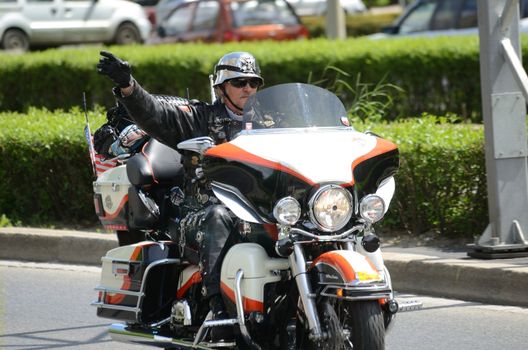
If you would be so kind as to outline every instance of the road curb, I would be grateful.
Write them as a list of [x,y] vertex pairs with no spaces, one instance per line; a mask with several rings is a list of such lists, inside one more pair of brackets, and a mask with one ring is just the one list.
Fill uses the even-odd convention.
[[[528,265],[513,264],[510,260],[488,261],[462,258],[458,259],[444,258],[430,255],[408,254],[384,252],[383,256],[390,273],[395,291],[409,293],[421,293],[429,295],[495,304],[522,306],[528,306]],[[20,260],[37,262],[60,263],[101,266],[101,257],[109,250],[118,246],[115,234],[25,228],[0,228],[0,259],[11,260]]]
[[23,260],[38,262],[54,262],[76,264],[100,265],[102,256],[110,249],[117,247],[117,242],[115,235],[86,232],[22,228],[0,228],[0,259]]
[[527,292],[528,288],[528,266],[513,265],[507,262],[497,262],[476,260],[452,259],[444,259],[436,257],[411,254],[402,254],[384,253],[385,262],[390,272],[395,290],[412,293],[420,293],[435,296],[495,304],[522,306],[528,306]]

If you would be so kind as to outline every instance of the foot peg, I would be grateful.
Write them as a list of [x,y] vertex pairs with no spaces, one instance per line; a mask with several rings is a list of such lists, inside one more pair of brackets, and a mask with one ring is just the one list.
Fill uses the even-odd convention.
[[410,300],[406,301],[398,301],[398,312],[403,312],[420,310],[423,306],[423,302],[418,300]]

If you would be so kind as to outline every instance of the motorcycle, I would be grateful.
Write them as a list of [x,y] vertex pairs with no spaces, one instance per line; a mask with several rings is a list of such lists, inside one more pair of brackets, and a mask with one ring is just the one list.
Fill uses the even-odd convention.
[[[93,184],[93,196],[95,212],[103,226],[108,230],[115,230],[120,246],[137,243],[151,236],[155,239],[168,236],[168,227],[171,223],[170,218],[178,216],[178,204],[173,203],[180,194],[183,181],[183,168],[180,163],[181,155],[177,151],[166,146],[158,141],[140,133],[141,137],[134,139],[134,146],[130,145],[130,134],[137,130],[129,119],[127,112],[122,105],[118,104],[107,111],[107,122],[94,133],[95,153],[95,170],[96,178]],[[162,95],[155,95],[156,98],[170,104],[179,105],[187,103],[186,99]]]
[[[209,136],[184,141],[177,146],[182,151],[196,153],[200,161],[196,179],[207,179],[216,198],[228,207],[239,220],[240,243],[233,246],[226,254],[221,267],[221,293],[230,319],[214,320],[201,292],[201,277],[198,262],[186,253],[183,226],[171,235],[177,240],[146,241],[109,250],[102,260],[102,270],[97,299],[92,304],[97,307],[97,315],[119,321],[108,327],[112,340],[176,349],[352,349],[375,350],[384,349],[385,337],[399,308],[394,296],[389,272],[383,263],[379,239],[372,228],[385,214],[394,192],[394,175],[400,165],[397,145],[373,134],[359,132],[349,125],[345,108],[333,93],[312,85],[295,83],[274,86],[260,91],[248,99],[244,109],[245,128],[229,142],[216,145]],[[211,342],[210,329],[226,326],[233,327],[235,338],[229,342]]]

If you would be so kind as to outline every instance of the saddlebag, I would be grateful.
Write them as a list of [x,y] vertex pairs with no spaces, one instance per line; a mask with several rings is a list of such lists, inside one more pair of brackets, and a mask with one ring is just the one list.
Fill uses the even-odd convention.
[[131,185],[127,177],[125,165],[121,165],[107,170],[98,177],[93,183],[95,211],[104,227],[110,230],[127,230],[128,208],[128,192]]
[[138,322],[149,323],[169,316],[172,302],[176,295],[179,269],[181,269],[178,245],[172,242],[152,242],[146,241],[132,245],[119,247],[111,250],[102,258],[102,269],[100,285],[96,289],[99,293],[97,301],[92,303],[97,309],[97,316],[130,322]]

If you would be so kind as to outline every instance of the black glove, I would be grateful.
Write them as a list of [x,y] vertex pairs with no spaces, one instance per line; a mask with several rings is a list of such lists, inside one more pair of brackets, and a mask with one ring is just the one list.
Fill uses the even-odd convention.
[[115,84],[121,88],[125,88],[130,86],[131,78],[131,67],[129,63],[120,59],[116,57],[111,53],[106,51],[101,51],[100,53],[101,57],[97,66],[98,73],[104,75],[108,76]]

